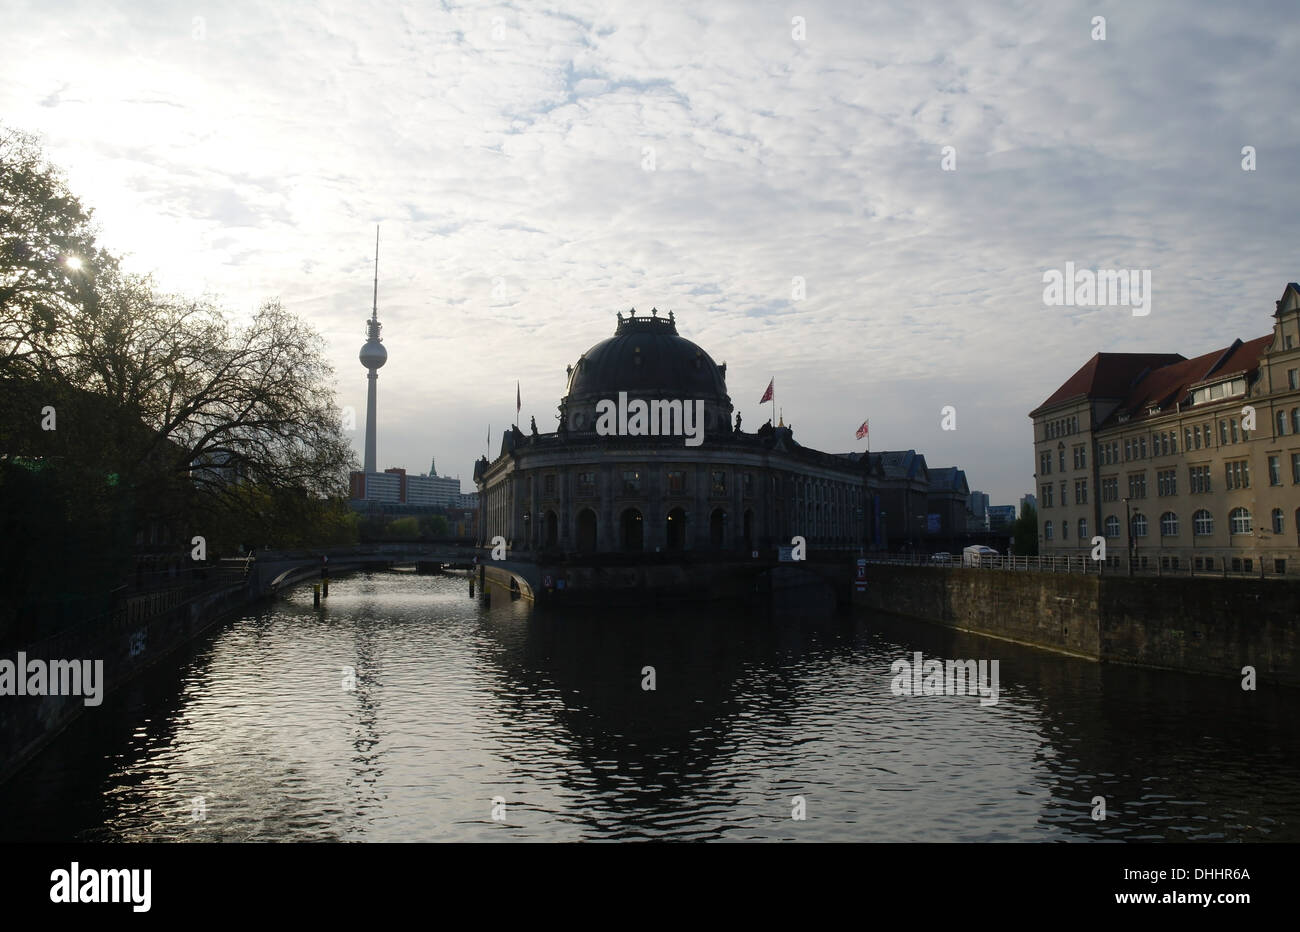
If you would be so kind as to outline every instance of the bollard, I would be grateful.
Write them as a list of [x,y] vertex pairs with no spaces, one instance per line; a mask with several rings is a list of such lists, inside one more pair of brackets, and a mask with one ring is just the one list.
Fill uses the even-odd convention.
[[321,592],[321,587],[319,583],[313,585],[313,603],[315,608],[320,608]]
[[475,586],[472,577],[469,583],[469,594],[470,598],[473,598],[475,594]]
[[330,581],[328,577],[323,578],[322,591],[322,595],[324,598],[328,598],[329,592],[329,583]]
[[490,591],[484,589],[482,594],[483,602],[486,607],[490,607]]

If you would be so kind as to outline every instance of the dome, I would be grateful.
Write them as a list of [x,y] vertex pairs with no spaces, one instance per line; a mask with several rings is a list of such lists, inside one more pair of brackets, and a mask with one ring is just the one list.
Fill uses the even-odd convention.
[[360,361],[366,368],[375,369],[382,367],[387,359],[387,353],[382,343],[372,340],[364,344],[359,354]]
[[570,373],[566,401],[577,401],[595,398],[616,398],[619,391],[644,397],[701,399],[728,405],[725,381],[725,366],[721,367],[698,345],[678,335],[672,314],[668,318],[654,316],[620,317],[615,335],[591,347],[579,360]]

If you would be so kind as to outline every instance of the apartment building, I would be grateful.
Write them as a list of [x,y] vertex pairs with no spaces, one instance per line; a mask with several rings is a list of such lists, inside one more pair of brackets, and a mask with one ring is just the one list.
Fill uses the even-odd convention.
[[1120,567],[1127,552],[1137,568],[1177,571],[1231,571],[1267,574],[1300,573],[1300,285],[1289,283],[1277,303],[1272,334],[1188,359],[1179,354],[1097,353],[1030,415],[1033,422],[1040,551],[1043,555],[1091,554],[1096,536],[1105,540],[1107,563]]

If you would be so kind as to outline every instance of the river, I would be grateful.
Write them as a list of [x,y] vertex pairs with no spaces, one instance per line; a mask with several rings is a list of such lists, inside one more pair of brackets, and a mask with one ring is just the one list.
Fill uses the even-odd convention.
[[[470,600],[464,577],[387,572],[336,579],[319,614],[305,587],[230,622],[85,714],[0,791],[0,838],[102,841],[462,841],[655,839],[865,841],[1300,841],[1300,704],[1295,690],[1242,691],[1238,681],[1097,664],[886,616],[760,618],[722,607],[536,613],[528,602]],[[895,696],[890,665],[919,651],[927,658],[998,660],[1000,675],[996,705],[972,695]]]

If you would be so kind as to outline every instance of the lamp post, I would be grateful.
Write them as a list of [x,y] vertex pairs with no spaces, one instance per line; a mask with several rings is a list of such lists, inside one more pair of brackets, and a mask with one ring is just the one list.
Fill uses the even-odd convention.
[[1130,501],[1127,497],[1123,499],[1125,507],[1126,517],[1125,526],[1127,558],[1127,571],[1126,575],[1133,576],[1134,538],[1133,540],[1130,507]]

